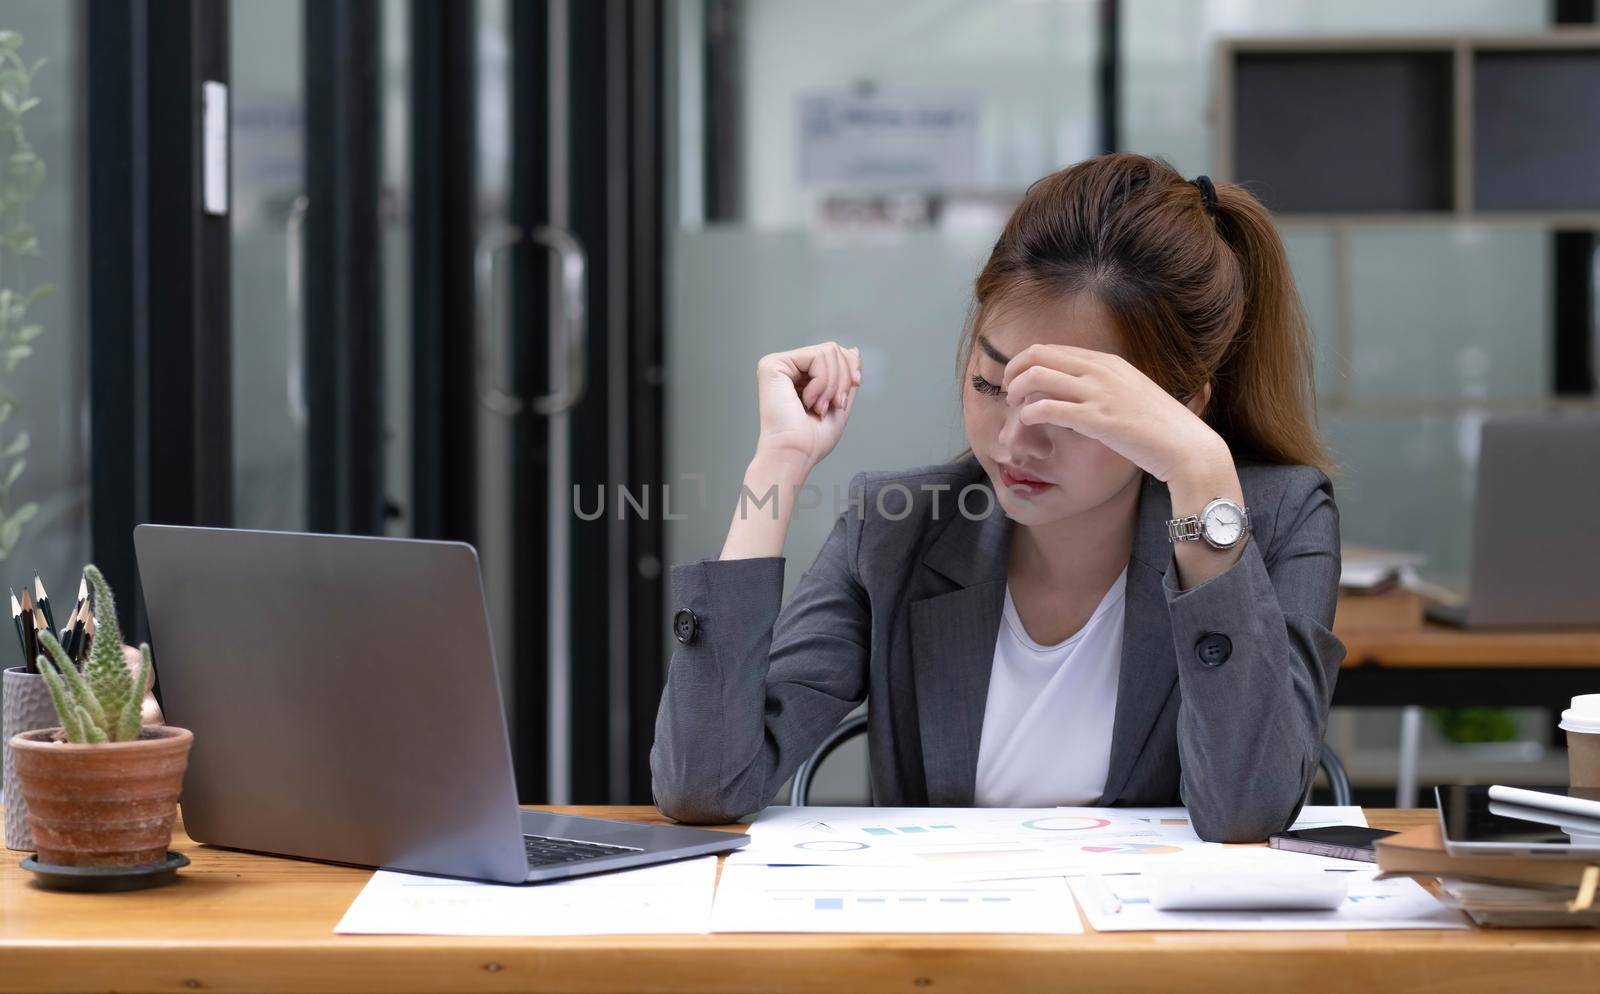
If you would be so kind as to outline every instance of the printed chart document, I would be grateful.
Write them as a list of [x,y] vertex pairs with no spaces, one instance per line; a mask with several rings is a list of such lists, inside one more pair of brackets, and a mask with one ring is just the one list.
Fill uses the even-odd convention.
[[1410,878],[1376,880],[1377,869],[1344,871],[1350,875],[1348,894],[1339,909],[1320,911],[1160,911],[1149,906],[1149,875],[1075,877],[1070,883],[1086,918],[1097,931],[1223,930],[1240,931],[1423,929],[1456,929],[1468,927],[1460,914],[1442,904]]
[[707,933],[716,878],[716,856],[706,856],[664,864],[543,884],[503,885],[408,874],[384,870],[376,871],[334,930],[341,934],[383,934],[499,936],[654,934]]
[[[1244,867],[1350,868],[1351,862],[1254,846],[1229,846],[1200,841],[1182,808],[899,808],[770,807],[749,827],[750,845],[728,856],[728,865],[802,865],[919,867],[949,874],[1004,876],[1101,874],[1143,872],[1154,862],[1178,862],[1217,870],[1219,863]],[[1359,809],[1307,808],[1295,827],[1335,824],[1366,825]]]
[[1073,934],[1083,929],[1064,877],[1014,881],[970,882],[929,873],[926,869],[903,867],[863,867],[728,865],[723,868],[712,918],[713,932],[1030,933]]

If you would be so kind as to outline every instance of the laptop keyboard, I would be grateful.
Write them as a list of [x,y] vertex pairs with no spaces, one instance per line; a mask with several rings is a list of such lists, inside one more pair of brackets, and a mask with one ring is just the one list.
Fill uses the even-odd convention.
[[524,841],[528,864],[531,868],[568,863],[600,857],[642,851],[636,848],[530,835],[524,835]]

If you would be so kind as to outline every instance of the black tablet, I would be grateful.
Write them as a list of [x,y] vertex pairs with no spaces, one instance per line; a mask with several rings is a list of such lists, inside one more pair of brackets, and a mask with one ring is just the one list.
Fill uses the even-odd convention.
[[[1522,805],[1504,803],[1490,798],[1488,786],[1440,786],[1436,792],[1446,850],[1452,854],[1552,856],[1568,858],[1600,856],[1600,820]],[[1532,786],[1527,789],[1600,801],[1600,789]]]

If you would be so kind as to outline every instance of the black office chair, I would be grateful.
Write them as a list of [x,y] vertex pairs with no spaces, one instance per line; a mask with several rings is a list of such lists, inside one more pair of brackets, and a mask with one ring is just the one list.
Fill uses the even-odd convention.
[[[789,803],[794,806],[807,806],[815,771],[826,758],[847,741],[865,732],[867,725],[867,715],[863,713],[848,718],[835,729],[800,766],[793,777]],[[1319,765],[1329,784],[1334,804],[1343,806],[1351,804],[1351,788],[1345,769],[1336,752],[1324,741],[1321,745]]]

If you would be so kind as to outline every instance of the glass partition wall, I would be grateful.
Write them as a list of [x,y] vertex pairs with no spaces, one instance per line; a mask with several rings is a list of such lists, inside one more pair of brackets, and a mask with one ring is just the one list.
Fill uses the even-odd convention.
[[[764,353],[828,339],[862,347],[865,380],[844,439],[815,475],[824,495],[858,471],[943,461],[963,448],[955,349],[974,277],[1016,198],[1032,179],[1101,150],[1101,136],[1115,134],[1118,148],[1163,156],[1187,176],[1212,171],[1217,160],[1216,60],[1219,40],[1545,31],[1550,28],[1548,5],[1499,0],[1446,5],[1410,0],[1343,3],[1189,0],[792,3],[782,0],[686,0],[676,5],[670,304],[668,480],[702,484],[709,499],[667,530],[669,562],[717,555],[756,430],[753,364]],[[1371,225],[1285,218],[1282,227],[1316,340],[1321,421],[1342,470],[1336,483],[1345,542],[1421,552],[1427,578],[1459,586],[1466,572],[1478,427],[1490,412],[1553,407],[1551,324],[1552,239],[1544,225],[1399,219]],[[1368,777],[1391,776],[1396,720],[1390,713],[1335,721],[1334,737],[1345,747],[1371,746]],[[786,549],[792,588],[833,523],[825,497],[822,509],[796,517]],[[818,796],[864,797],[859,772],[850,782],[819,780]],[[1547,715],[1519,718],[1525,734],[1539,737]]]

